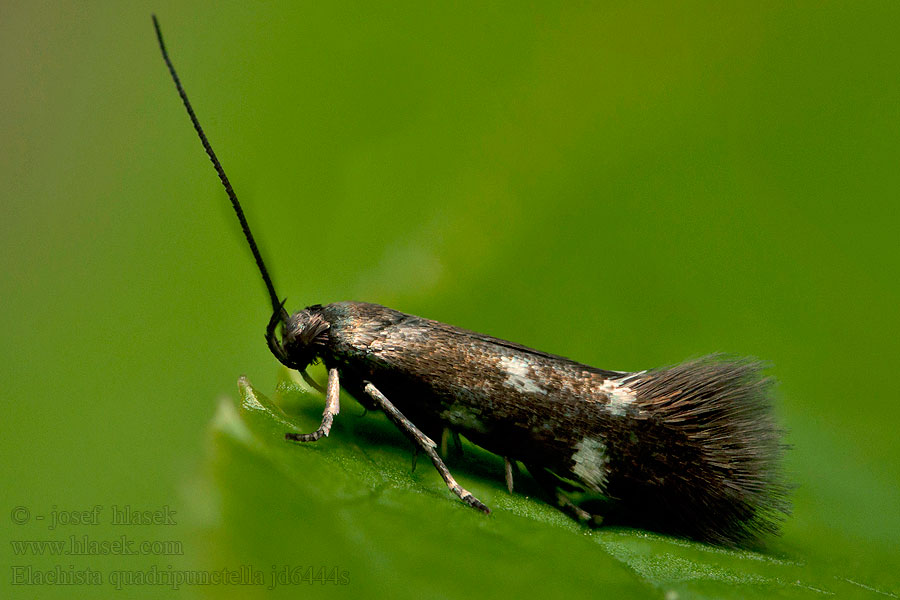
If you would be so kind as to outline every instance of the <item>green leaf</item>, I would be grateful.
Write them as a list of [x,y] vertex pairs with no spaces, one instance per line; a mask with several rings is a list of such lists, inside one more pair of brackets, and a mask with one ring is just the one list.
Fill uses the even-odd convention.
[[[551,596],[764,598],[879,597],[891,596],[891,592],[795,559],[783,551],[758,552],[726,549],[624,527],[586,530],[539,498],[528,476],[520,475],[512,496],[504,489],[502,460],[465,442],[463,456],[451,456],[447,462],[459,481],[493,509],[489,517],[465,506],[452,495],[427,460],[411,471],[411,445],[380,413],[362,417],[363,409],[346,396],[329,438],[305,445],[284,441],[287,431],[308,432],[318,427],[324,399],[285,369],[273,402],[241,378],[239,402],[223,399],[210,427],[208,460],[195,497],[213,499],[198,512],[205,568],[246,565],[262,571],[267,586],[294,573],[294,584],[275,586],[283,592],[302,594],[300,587],[314,586],[316,594],[362,597],[377,594],[394,597]],[[312,581],[310,567],[345,578]],[[244,597],[246,588],[225,586],[214,591]]]

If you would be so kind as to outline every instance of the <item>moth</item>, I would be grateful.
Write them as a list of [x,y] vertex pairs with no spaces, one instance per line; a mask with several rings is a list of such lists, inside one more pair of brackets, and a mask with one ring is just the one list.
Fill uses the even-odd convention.
[[[725,545],[743,545],[776,531],[789,506],[780,467],[784,446],[772,413],[772,381],[763,375],[762,362],[717,354],[669,367],[633,372],[600,369],[508,341],[370,303],[348,302],[309,306],[289,316],[275,290],[236,195],[197,118],[167,52],[156,16],[152,17],[162,55],[194,127],[230,199],[266,287],[273,311],[264,334],[270,351],[283,364],[300,372],[308,382],[325,393],[325,407],[320,427],[309,434],[287,433],[287,440],[312,443],[328,435],[340,407],[341,387],[368,409],[379,410],[429,458],[452,493],[469,506],[488,514],[490,509],[456,481],[439,454],[434,439],[448,431],[504,458],[506,484],[512,493],[514,472],[520,462],[559,507],[586,524],[597,525],[605,516],[642,526]],[[305,371],[313,361],[321,361],[329,373],[325,391]]]

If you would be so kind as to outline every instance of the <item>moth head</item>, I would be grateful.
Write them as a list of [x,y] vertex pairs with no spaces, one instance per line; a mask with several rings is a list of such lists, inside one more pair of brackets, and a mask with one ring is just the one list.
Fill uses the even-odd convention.
[[[274,313],[267,328],[266,339],[271,351],[281,363],[292,369],[302,371],[315,360],[320,351],[327,343],[329,324],[321,312],[321,305],[314,305],[295,313],[289,317],[282,308]],[[276,336],[280,325],[281,339]]]

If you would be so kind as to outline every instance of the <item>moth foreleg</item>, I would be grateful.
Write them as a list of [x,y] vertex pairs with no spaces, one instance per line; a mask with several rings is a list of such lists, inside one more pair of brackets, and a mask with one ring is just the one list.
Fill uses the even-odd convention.
[[450,490],[456,494],[460,499],[469,505],[486,513],[490,513],[490,509],[457,483],[436,451],[437,445],[411,422],[370,382],[365,381],[363,391],[372,398],[393,423],[419,447],[430,459]]
[[340,406],[339,402],[340,390],[338,370],[334,368],[329,369],[326,397],[326,402],[322,420],[320,427],[314,432],[307,434],[301,434],[290,432],[285,434],[285,438],[292,441],[306,442],[315,441],[324,436],[328,436],[332,425],[334,416],[340,412]]
[[305,370],[300,371],[302,377],[306,383],[316,390],[321,393],[325,393],[325,389],[323,389],[321,385],[310,376],[308,372],[304,369]]

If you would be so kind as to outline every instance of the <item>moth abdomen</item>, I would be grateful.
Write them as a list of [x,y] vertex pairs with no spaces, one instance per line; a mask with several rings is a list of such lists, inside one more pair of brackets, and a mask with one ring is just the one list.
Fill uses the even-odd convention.
[[667,368],[648,371],[627,382],[635,398],[622,427],[610,431],[610,459],[605,492],[621,501],[619,508],[625,520],[700,539],[733,545],[746,543],[762,534],[777,532],[780,520],[789,513],[788,490],[781,473],[781,457],[785,447],[781,442],[781,433],[773,419],[771,398],[773,381],[762,374],[764,365],[754,360],[714,355]]

